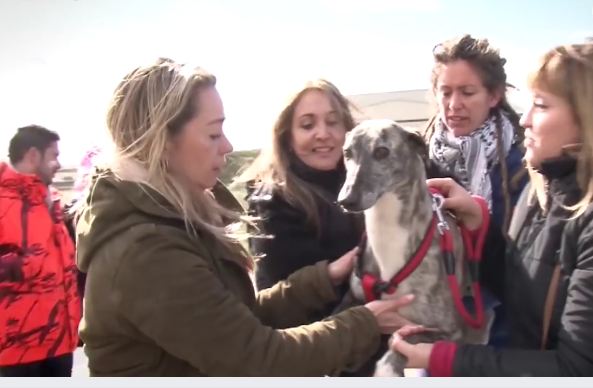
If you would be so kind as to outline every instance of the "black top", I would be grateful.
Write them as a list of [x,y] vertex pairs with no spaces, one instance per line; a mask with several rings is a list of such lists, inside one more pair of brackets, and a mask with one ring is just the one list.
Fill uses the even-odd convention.
[[333,171],[320,171],[307,166],[295,157],[290,164],[291,170],[308,185],[314,193],[320,222],[319,231],[307,221],[305,211],[289,204],[277,188],[264,185],[255,188],[248,197],[249,213],[262,219],[257,223],[260,229],[259,235],[250,239],[249,243],[252,254],[264,256],[257,262],[255,276],[258,289],[271,287],[277,282],[285,279],[291,274],[302,267],[324,260],[335,260],[357,245],[363,233],[363,224],[362,215],[346,213],[336,203],[337,197],[345,178],[346,171],[342,163]]
[[[544,212],[535,201],[520,203],[515,211],[515,216],[521,211],[520,206],[528,206],[522,210],[525,216],[514,241],[504,239],[498,228],[491,228],[484,250],[484,261],[481,272],[483,284],[496,293],[506,308],[510,326],[510,349],[496,350],[483,346],[467,345],[459,347],[454,362],[454,375],[463,376],[593,376],[593,205],[589,205],[585,213],[575,219],[566,208],[580,200],[582,193],[577,184],[575,159],[563,157],[543,163],[541,172],[548,180],[548,205]],[[547,340],[547,351],[539,351],[542,340],[543,310],[553,271],[558,262],[561,267],[561,276]]]

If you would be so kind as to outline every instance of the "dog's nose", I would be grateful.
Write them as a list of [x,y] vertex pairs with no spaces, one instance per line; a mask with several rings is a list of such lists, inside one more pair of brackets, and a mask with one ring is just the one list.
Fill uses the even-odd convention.
[[357,200],[354,196],[346,196],[346,197],[338,199],[338,204],[342,207],[347,210],[356,210],[358,201]]

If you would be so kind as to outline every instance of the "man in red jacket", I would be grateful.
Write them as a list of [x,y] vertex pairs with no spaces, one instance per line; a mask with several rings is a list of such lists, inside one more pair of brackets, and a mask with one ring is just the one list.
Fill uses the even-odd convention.
[[41,126],[21,127],[9,143],[9,163],[0,163],[0,376],[70,376],[72,369],[72,356],[78,341],[77,331],[81,313],[80,299],[77,290],[74,248],[62,219],[62,212],[59,202],[52,197],[48,187],[60,166],[58,159],[58,135]]

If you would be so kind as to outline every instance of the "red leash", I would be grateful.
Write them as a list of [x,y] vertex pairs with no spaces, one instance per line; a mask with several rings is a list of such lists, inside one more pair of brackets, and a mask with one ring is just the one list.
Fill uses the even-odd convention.
[[[485,238],[488,231],[489,223],[489,213],[487,205],[483,198],[475,196],[474,199],[481,207],[483,219],[480,229],[472,232],[467,229],[464,225],[459,224],[460,230],[464,244],[466,259],[469,269],[469,275],[474,298],[475,316],[472,316],[463,303],[461,294],[455,273],[455,259],[453,251],[453,239],[449,227],[439,228],[441,235],[441,248],[443,252],[443,257],[445,261],[445,268],[449,285],[455,306],[458,312],[469,326],[477,329],[482,327],[484,323],[484,310],[479,281],[479,264],[481,260]],[[434,195],[443,197],[437,190],[431,190]],[[439,217],[440,208],[437,212],[437,217]]]
[[[362,286],[367,302],[379,299],[383,293],[391,294],[395,292],[398,285],[414,272],[426,255],[432,242],[436,229],[441,236],[441,246],[445,268],[455,307],[464,320],[470,327],[479,328],[483,326],[484,320],[484,311],[479,282],[479,265],[489,224],[489,212],[485,200],[480,197],[473,197],[482,209],[483,219],[481,229],[471,232],[464,225],[459,225],[465,248],[466,260],[468,265],[476,312],[475,317],[471,315],[462,302],[462,297],[455,273],[456,271],[452,234],[442,212],[443,195],[437,190],[431,188],[430,191],[433,197],[433,216],[423,240],[416,252],[407,263],[391,280],[387,282],[372,274],[362,271],[360,259],[356,268],[356,275],[361,278]],[[361,241],[361,247],[366,243],[366,234]]]

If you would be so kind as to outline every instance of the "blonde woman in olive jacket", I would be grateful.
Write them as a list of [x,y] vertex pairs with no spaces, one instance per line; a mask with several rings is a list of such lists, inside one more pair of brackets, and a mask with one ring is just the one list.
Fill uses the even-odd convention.
[[391,333],[403,323],[396,310],[411,301],[410,297],[376,302],[344,311],[323,321],[301,326],[312,315],[337,299],[335,288],[349,276],[356,253],[355,249],[328,265],[326,260],[302,269],[274,287],[256,294],[249,275],[254,263],[229,232],[227,225],[238,220],[237,203],[229,192],[217,182],[225,157],[232,149],[222,130],[224,115],[222,103],[215,87],[215,77],[199,68],[191,68],[163,58],[153,65],[138,68],[128,74],[116,89],[107,120],[117,153],[111,165],[95,178],[77,226],[78,248],[78,265],[87,275],[84,318],[81,330],[91,374],[95,376],[308,376],[337,374],[345,368],[355,367],[369,358],[378,348],[381,333]]

